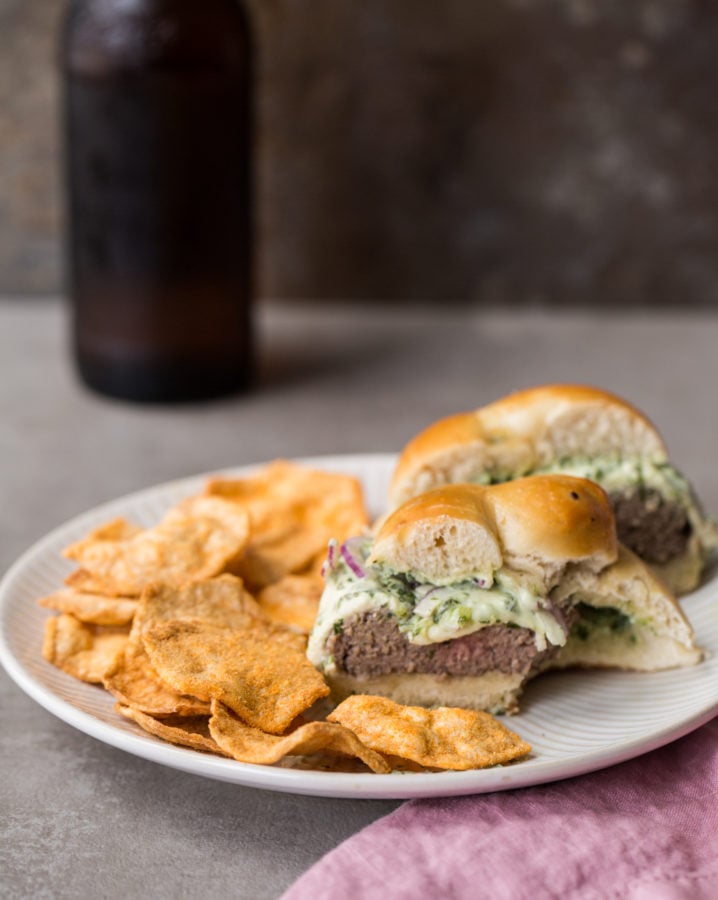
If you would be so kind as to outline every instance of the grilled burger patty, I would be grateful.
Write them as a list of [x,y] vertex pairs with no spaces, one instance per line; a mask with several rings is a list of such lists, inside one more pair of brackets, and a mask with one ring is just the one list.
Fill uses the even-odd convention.
[[644,488],[623,492],[616,492],[609,495],[614,511],[619,541],[649,563],[662,564],[684,552],[692,532],[686,509],[678,503],[667,501],[657,490]]
[[422,645],[411,643],[400,631],[394,618],[380,610],[375,609],[351,617],[330,637],[327,648],[338,669],[358,678],[369,678],[396,672],[442,674],[453,676],[479,675],[489,671],[508,673],[527,674],[536,666],[558,651],[559,647],[550,645],[543,651],[537,650],[534,632],[529,629],[504,625],[488,625],[468,635],[434,644]]

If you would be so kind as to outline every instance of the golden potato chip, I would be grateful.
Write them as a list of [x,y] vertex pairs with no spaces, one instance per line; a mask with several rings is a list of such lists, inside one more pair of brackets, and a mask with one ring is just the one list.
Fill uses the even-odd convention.
[[332,773],[366,774],[366,764],[356,757],[341,755],[328,751],[318,751],[310,754],[284,757],[274,764],[276,768],[309,771],[320,771]]
[[143,639],[152,664],[162,678],[176,690],[207,700],[220,699],[249,724],[275,734],[282,734],[297,715],[307,709],[318,699],[327,695],[329,690],[322,676],[306,658],[303,652],[290,643],[249,628],[232,630],[220,629],[202,622],[176,621],[157,626],[144,633]]
[[88,535],[88,539],[95,540],[128,540],[136,536],[142,532],[143,528],[122,518],[116,518],[93,529]]
[[327,717],[329,721],[341,723],[355,733],[367,746],[383,754],[406,759],[430,768],[462,770],[503,764],[526,755],[532,750],[529,745],[487,713],[455,708],[444,707],[431,710],[418,707],[403,706],[383,697],[363,695],[355,695],[346,699]]
[[63,555],[80,563],[81,572],[69,577],[67,583],[84,590],[121,596],[136,597],[149,583],[162,582],[178,586],[190,581],[202,580],[217,574],[241,553],[249,537],[249,516],[233,503],[214,497],[202,497],[186,507],[170,510],[158,525],[129,537],[89,537],[66,548]]
[[242,577],[256,592],[281,579],[286,575],[304,570],[314,557],[318,546],[325,547],[327,543],[325,531],[295,524],[292,528],[283,529],[281,535],[276,532],[262,535],[253,529],[253,537],[244,553],[232,567],[232,571]]
[[266,587],[259,593],[257,600],[259,607],[269,620],[286,626],[307,635],[311,632],[317,613],[320,599],[324,585],[323,579],[317,575],[287,575],[277,582]]
[[313,565],[318,555],[324,555],[330,538],[342,540],[363,530],[368,521],[361,488],[358,480],[347,475],[314,470],[279,459],[243,479],[214,478],[208,482],[205,493],[232,501],[251,515],[252,534],[247,548],[232,570],[243,578],[251,590],[259,590],[288,574],[301,572]]
[[121,702],[153,716],[189,715],[210,709],[208,703],[175,690],[163,681],[152,665],[142,642],[142,633],[165,621],[182,620],[211,622],[214,626],[228,628],[251,627],[262,614],[255,600],[245,591],[241,580],[231,575],[223,575],[203,582],[190,583],[181,588],[160,584],[151,585],[142,592],[129,643],[124,655],[105,679],[105,687]]
[[78,591],[70,588],[66,588],[39,599],[38,604],[43,607],[70,614],[82,622],[99,625],[110,626],[118,626],[130,624],[137,609],[138,603],[136,599],[116,597],[110,597]]
[[215,700],[211,706],[212,716],[209,723],[209,730],[216,743],[235,759],[242,762],[258,764],[273,764],[287,756],[301,756],[324,752],[358,758],[374,772],[386,774],[391,769],[381,755],[364,746],[354,733],[340,725],[324,722],[311,722],[302,725],[287,735],[277,736],[246,725],[221,703]]
[[152,665],[136,630],[134,629],[124,650],[114,661],[104,674],[103,685],[121,704],[151,716],[192,716],[209,712],[209,706],[207,702],[187,694],[176,691],[162,680]]
[[[64,580],[66,586],[78,592],[89,593],[94,593],[105,596],[121,596],[120,594],[103,588],[99,581],[89,572],[83,569],[77,569],[70,573]],[[130,599],[137,599],[136,596]]]
[[[208,577],[223,571],[237,559],[242,557],[249,539],[251,520],[247,511],[240,508],[235,504],[223,498],[204,495],[196,495],[186,499],[167,513],[163,521],[168,525],[175,525],[181,529],[188,521],[203,520],[212,521],[227,534],[227,540],[237,542],[233,554],[228,554],[220,569],[201,577]],[[216,540],[217,549],[222,545]]]
[[241,578],[226,574],[205,581],[189,583],[182,588],[160,583],[148,586],[142,593],[137,614],[137,622],[140,632],[164,621],[186,619],[208,621],[218,626],[231,628],[251,626],[256,620],[265,618],[257,602],[244,588]]
[[86,625],[67,613],[46,620],[42,653],[45,660],[78,679],[89,683],[101,683],[105,673],[122,653],[128,641],[128,632]]
[[160,720],[132,708],[118,703],[115,708],[124,717],[134,721],[142,728],[149,733],[173,744],[223,756],[231,756],[220,748],[211,736],[208,727],[209,719],[208,715],[181,717],[175,716]]

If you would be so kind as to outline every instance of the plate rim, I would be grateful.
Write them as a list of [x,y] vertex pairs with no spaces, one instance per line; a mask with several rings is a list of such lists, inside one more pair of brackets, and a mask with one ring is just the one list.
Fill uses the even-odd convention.
[[[373,773],[344,773],[246,764],[167,743],[137,728],[136,733],[121,729],[79,708],[36,678],[15,654],[6,631],[6,619],[17,580],[68,532],[83,529],[88,521],[107,515],[115,509],[178,491],[193,490],[196,483],[214,475],[241,476],[266,465],[266,461],[244,465],[224,467],[148,486],[106,501],[68,519],[35,541],[11,564],[0,581],[0,662],[11,679],[24,693],[57,718],[100,742],[163,766],[237,785],[300,795],[354,799],[402,799],[466,795],[514,789],[555,782],[605,769],[655,750],[689,734],[718,715],[718,683],[712,703],[645,735],[637,736],[615,745],[582,752],[568,758],[532,759],[486,769],[432,773],[395,773],[379,776]],[[349,473],[354,467],[391,466],[397,455],[388,451],[291,457],[293,463]],[[64,672],[57,672],[72,684],[75,680]],[[718,586],[718,573],[700,591],[714,581]],[[107,695],[108,708],[115,701]]]

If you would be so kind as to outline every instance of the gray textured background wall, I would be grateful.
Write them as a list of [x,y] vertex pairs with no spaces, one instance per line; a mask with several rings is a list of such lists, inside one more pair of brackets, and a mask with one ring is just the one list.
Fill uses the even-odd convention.
[[[258,266],[262,296],[476,301],[484,303],[718,305],[718,4],[706,0],[252,0],[259,51],[258,113]],[[54,45],[61,0],[0,0],[0,292],[52,292],[60,285],[59,218]]]

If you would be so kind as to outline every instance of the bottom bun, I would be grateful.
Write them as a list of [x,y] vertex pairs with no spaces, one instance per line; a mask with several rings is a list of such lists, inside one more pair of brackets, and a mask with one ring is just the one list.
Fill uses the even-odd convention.
[[651,568],[660,577],[675,596],[681,596],[692,591],[699,585],[705,565],[704,555],[699,537],[694,533],[687,545],[685,551],[662,564],[651,563]]
[[575,667],[620,669],[639,672],[658,671],[694,665],[700,662],[703,654],[698,648],[681,643],[671,635],[657,634],[646,629],[641,631],[632,631],[624,635],[599,635],[588,642],[572,635],[563,648],[542,666],[542,671]]
[[402,705],[432,707],[442,706],[466,708],[497,713],[513,714],[519,711],[518,700],[525,682],[525,675],[490,672],[476,676],[451,676],[420,673],[393,673],[364,679],[336,671],[325,676],[331,688],[333,701],[339,702],[352,694],[371,694],[387,697]]

